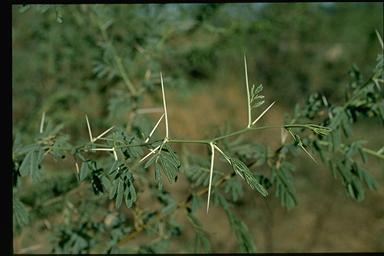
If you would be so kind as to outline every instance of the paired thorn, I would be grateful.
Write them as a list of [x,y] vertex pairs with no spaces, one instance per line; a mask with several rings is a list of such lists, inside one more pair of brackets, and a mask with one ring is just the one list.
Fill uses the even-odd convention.
[[92,143],[101,138],[110,131],[114,128],[114,126],[110,127],[110,128],[103,132],[98,136],[95,138],[93,138],[91,129],[88,117],[89,116],[85,115],[88,131],[89,132],[90,142],[92,142]]
[[154,149],[150,149],[150,152],[141,159],[140,159],[139,163],[140,163],[153,154],[167,142],[169,137],[168,115],[167,111],[165,94],[163,78],[161,71],[160,74],[161,86],[162,92],[163,108],[164,112],[163,114],[153,128],[148,137],[145,141],[145,143],[147,143],[160,123],[163,118],[165,117],[166,134],[163,142],[162,145],[158,146]]
[[[113,126],[103,132],[95,138],[93,138],[91,128],[88,117],[89,116],[85,115],[88,131],[90,139],[91,144],[99,139],[100,139],[110,131],[115,127]],[[114,156],[115,161],[118,161],[118,159],[115,147],[111,147],[113,148],[95,148],[90,150],[97,151],[112,151]],[[78,169],[78,166],[77,167]]]

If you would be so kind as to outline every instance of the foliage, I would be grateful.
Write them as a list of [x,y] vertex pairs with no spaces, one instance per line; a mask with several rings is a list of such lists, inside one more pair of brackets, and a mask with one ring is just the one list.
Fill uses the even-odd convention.
[[[345,90],[345,101],[341,103],[327,96],[328,92],[311,94],[303,104],[297,104],[291,116],[281,125],[259,125],[259,121],[274,106],[275,101],[264,107],[267,97],[262,96],[263,85],[249,87],[247,62],[244,55],[247,123],[244,128],[224,132],[207,139],[178,139],[173,137],[168,124],[172,119],[168,115],[166,94],[179,83],[187,89],[191,81],[208,79],[214,71],[215,63],[219,63],[217,52],[221,47],[234,45],[231,35],[248,31],[269,32],[261,40],[265,40],[270,54],[280,42],[272,40],[280,30],[270,24],[281,22],[275,12],[282,11],[271,4],[257,14],[265,19],[245,25],[243,19],[224,30],[219,26],[226,23],[219,14],[227,10],[220,5],[195,5],[190,13],[184,4],[173,10],[171,5],[133,5],[128,8],[121,6],[81,5],[77,6],[24,6],[14,10],[28,15],[33,9],[43,15],[42,21],[48,28],[43,34],[35,24],[29,31],[38,42],[44,42],[38,49],[36,70],[43,71],[40,76],[47,80],[47,84],[30,90],[24,97],[40,100],[23,113],[27,118],[19,118],[14,127],[13,158],[13,200],[15,229],[20,230],[29,223],[43,220],[50,216],[64,216],[63,220],[55,222],[51,241],[53,253],[116,253],[120,252],[151,253],[166,252],[173,238],[180,236],[184,229],[176,220],[176,213],[182,212],[195,231],[194,252],[212,252],[211,238],[197,217],[197,212],[206,203],[208,215],[210,197],[226,215],[240,252],[256,252],[255,242],[245,222],[236,215],[234,209],[250,187],[255,196],[268,197],[274,194],[285,208],[290,209],[298,204],[295,188],[293,159],[303,153],[316,163],[318,157],[327,165],[336,179],[340,179],[347,195],[358,201],[364,200],[365,186],[374,191],[379,184],[364,166],[373,156],[384,160],[384,148],[377,151],[364,147],[364,141],[352,139],[353,126],[364,117],[384,123],[383,54],[379,55],[371,76],[367,80],[355,65],[348,74],[352,77]],[[277,150],[269,145],[242,140],[241,136],[247,133],[251,136],[262,129],[281,129],[281,142]],[[188,198],[180,201],[168,190],[184,175],[190,188]],[[161,116],[155,124],[142,113],[154,110],[143,106],[147,96],[154,103],[162,102]],[[208,154],[182,154],[172,147],[178,145],[197,144],[207,148]],[[75,179],[55,176],[48,167],[52,159],[57,166],[66,161],[65,171],[72,169]],[[174,46],[180,41],[189,41],[191,35],[204,31],[215,32],[212,38],[203,33],[201,44]],[[288,17],[295,17],[296,12],[303,11],[304,15],[297,17],[298,25],[315,12],[310,8],[298,5],[291,9]],[[23,88],[16,86],[27,82],[26,76],[15,71],[13,82],[14,93],[19,95]],[[296,26],[294,36],[302,36],[310,31],[312,24]],[[151,240],[147,243],[126,245],[143,232]],[[260,78],[276,85],[274,78],[280,76],[278,72],[272,75],[267,73]],[[80,81],[74,90],[68,73]],[[73,39],[72,35],[83,26],[81,38]],[[30,178],[36,188],[36,194],[28,187]],[[88,95],[94,95],[96,104],[88,103]],[[44,181],[49,178],[58,180],[54,186]],[[295,39],[290,39],[287,47],[294,47]],[[159,124],[165,125],[164,135],[159,130]],[[299,49],[292,52],[299,58],[302,54]],[[328,77],[338,77],[340,73],[334,72]],[[15,62],[21,61],[16,50]],[[294,62],[288,61],[284,65],[294,66]],[[21,108],[15,105],[15,116]],[[58,47],[53,49],[49,41]],[[81,111],[73,106],[82,106]],[[14,38],[23,37],[15,33]],[[273,18],[269,25],[266,20]]]

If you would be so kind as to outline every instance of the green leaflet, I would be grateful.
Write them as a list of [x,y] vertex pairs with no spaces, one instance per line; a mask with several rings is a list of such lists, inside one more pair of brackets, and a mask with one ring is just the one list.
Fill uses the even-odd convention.
[[112,185],[110,190],[109,191],[109,199],[115,198],[113,197],[116,195],[118,187],[119,181],[119,179],[116,179],[112,181]]
[[350,182],[350,183],[347,184],[347,189],[349,197],[350,196],[357,201],[359,201],[359,202],[363,200],[365,196],[365,192],[360,181],[355,177],[353,177]]
[[125,184],[125,188],[124,197],[126,205],[129,208],[131,208],[133,204],[133,202],[135,202],[137,198],[136,195],[136,191],[131,181],[132,180],[127,180]]
[[162,214],[167,215],[173,212],[177,206],[177,203],[170,193],[164,190],[155,190],[154,192],[153,190],[153,194],[156,198],[163,206],[161,210]]
[[18,225],[23,226],[29,223],[29,214],[25,206],[24,205],[18,198],[14,197],[13,198],[13,217],[16,221]]
[[293,172],[293,167],[290,163],[286,162],[282,162],[279,168],[277,169],[272,169],[272,183],[276,186],[275,195],[275,196],[279,198],[282,205],[288,209],[290,209],[296,206],[297,205],[297,201],[294,188],[293,185],[293,179],[291,175],[292,170]]
[[259,95],[259,94],[263,89],[263,87],[260,83],[260,85],[256,87],[257,86],[253,85],[250,92],[250,104],[252,108],[256,108],[260,106],[264,103],[264,97],[263,95]]
[[259,183],[259,181],[256,177],[243,162],[235,158],[231,158],[230,160],[233,168],[236,173],[240,176],[248,183],[251,188],[257,190],[260,194],[264,196],[264,197],[268,195],[268,193],[266,189]]
[[225,193],[229,193],[231,196],[233,201],[235,202],[240,198],[243,196],[244,192],[242,185],[242,184],[239,180],[234,178],[231,178],[227,180],[224,185],[224,189]]
[[159,175],[160,169],[164,175],[167,177],[170,183],[174,182],[177,180],[177,176],[181,166],[180,160],[173,150],[168,144],[164,144],[161,151],[159,151],[151,156],[151,157],[148,161],[144,166],[144,168],[147,168],[154,163],[155,163],[155,178],[159,186],[159,182],[161,182],[161,180]]
[[224,197],[220,194],[215,192],[214,197],[215,201],[223,208],[226,214],[232,230],[234,233],[238,243],[239,248],[241,252],[249,253],[253,253],[257,250],[254,244],[252,236],[244,222],[243,222],[233,213],[229,207],[228,203]]
[[378,184],[374,177],[370,175],[367,171],[362,169],[357,163],[347,158],[346,159],[333,162],[329,167],[336,166],[332,168],[334,168],[336,172],[341,178],[342,182],[345,187],[348,196],[349,196],[355,200],[360,201],[364,199],[365,195],[364,186],[364,182],[368,187],[369,189],[374,190],[378,188]]
[[195,194],[192,194],[192,197],[190,206],[191,212],[193,212],[200,208],[203,204],[204,202],[202,198],[200,198],[202,197]]
[[122,167],[115,171],[114,173],[112,182],[110,182],[109,199],[115,198],[116,204],[116,208],[119,208],[124,200],[125,203],[128,208],[132,207],[137,198],[136,190],[133,183],[134,179],[132,174],[126,167]]
[[[191,182],[193,187],[202,186],[207,186],[209,183],[209,168],[197,165],[193,165],[188,167],[186,173],[186,174],[188,178]],[[213,176],[213,184],[217,180],[217,176]],[[218,175],[222,176],[222,173],[215,171],[213,172],[216,174],[220,174]]]
[[[128,145],[140,144],[142,142],[136,136],[128,135],[124,129],[120,128],[115,128],[115,131],[111,134],[109,138],[113,140],[108,142],[109,147],[114,147],[116,143],[117,145],[121,145],[121,143]],[[126,147],[118,148],[118,151],[121,151],[124,156],[128,159],[136,159],[142,155],[143,151],[142,147],[137,146],[131,147],[133,146],[128,146]]]
[[55,139],[54,144],[50,147],[50,151],[49,154],[53,156],[53,157],[57,159],[66,157],[65,156],[65,150],[62,149],[65,148],[70,148],[71,146],[68,141],[69,141],[70,136],[68,135],[59,135],[61,136],[56,136]]
[[43,150],[41,147],[37,146],[36,147],[32,147],[31,149],[26,155],[21,164],[19,169],[20,171],[21,176],[26,176],[28,175],[32,177],[32,181],[35,182],[39,181],[41,177],[41,166],[40,166],[43,156]]
[[189,221],[194,229],[195,233],[194,249],[194,253],[198,253],[200,252],[205,253],[209,253],[211,250],[210,239],[209,241],[208,233],[203,229],[202,225],[198,219],[191,214],[189,212],[187,215],[188,222]]
[[[111,121],[114,120],[118,120],[116,119],[122,118],[123,115],[131,109],[133,105],[131,101],[131,99],[128,93],[120,92],[115,94],[115,96],[110,98],[108,102],[108,108],[107,106],[108,111],[108,115],[107,119]],[[100,63],[97,67],[98,67],[101,71],[104,66]]]
[[121,205],[123,197],[124,189],[124,185],[123,181],[119,179],[118,184],[116,198],[116,208],[119,208]]
[[88,177],[91,172],[90,166],[89,165],[90,161],[89,160],[84,162],[83,162],[80,169],[79,177],[80,181],[82,181],[86,178]]
[[240,141],[235,141],[228,144],[227,148],[236,156],[241,160],[245,162],[248,159],[253,161],[257,159],[256,163],[255,164],[256,166],[260,166],[266,162],[268,157],[268,154],[267,149],[264,145],[260,144],[252,143],[248,143],[242,140],[238,140]]
[[169,240],[162,239],[160,240],[156,240],[146,244],[140,245],[139,249],[137,253],[142,254],[148,254],[165,253],[168,249],[170,242]]

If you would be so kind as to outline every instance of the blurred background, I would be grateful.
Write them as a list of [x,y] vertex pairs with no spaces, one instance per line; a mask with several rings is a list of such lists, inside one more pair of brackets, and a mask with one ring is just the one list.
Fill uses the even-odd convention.
[[[285,113],[292,113],[294,104],[301,103],[313,92],[324,93],[333,103],[342,102],[350,71],[354,66],[369,77],[380,49],[375,29],[383,36],[383,3],[303,3],[287,4],[250,3],[246,4],[208,4],[52,5],[12,6],[12,84],[13,134],[19,133],[24,144],[31,143],[39,128],[41,115],[44,110],[53,122],[65,124],[64,132],[70,134],[73,144],[88,137],[83,119],[86,112],[97,129],[127,122],[131,104],[126,98],[122,79],[113,67],[113,51],[118,53],[132,83],[138,88],[145,88],[148,92],[142,100],[143,107],[161,107],[161,97],[158,84],[160,70],[164,74],[169,112],[170,128],[172,137],[198,139],[210,137],[220,127],[230,125],[233,129],[243,127],[246,122],[246,99],[243,54],[247,57],[250,84],[263,84],[267,103],[276,100],[276,104],[259,123],[266,124],[282,124]],[[235,210],[248,226],[254,237],[258,252],[277,252],[384,251],[384,171],[382,162],[373,158],[367,166],[380,185],[376,192],[368,191],[364,201],[356,202],[347,197],[339,181],[334,180],[329,170],[322,164],[315,165],[304,156],[293,161],[297,166],[295,181],[299,205],[290,211],[284,210],[273,196],[264,201],[254,193],[248,193]],[[214,252],[234,252],[236,244],[221,209],[212,208],[208,215],[202,210],[199,216],[211,238]],[[49,252],[51,248],[48,239],[50,233],[43,219],[30,224],[21,231],[14,233],[14,252]],[[384,144],[382,124],[367,121],[354,128],[354,138],[367,140],[370,147],[377,148]],[[72,162],[65,160],[58,162],[48,160],[44,162],[48,179],[72,179],[75,175]],[[186,228],[180,237],[171,241],[170,252],[187,252],[192,235]],[[279,142],[279,134],[272,130],[259,133],[257,140],[272,146]],[[177,198],[182,198],[188,190],[181,180],[170,188]],[[33,185],[25,183],[25,197],[32,194]],[[60,214],[50,218],[52,224],[60,218]],[[147,115],[154,123],[158,116]],[[201,148],[188,147],[198,153]]]

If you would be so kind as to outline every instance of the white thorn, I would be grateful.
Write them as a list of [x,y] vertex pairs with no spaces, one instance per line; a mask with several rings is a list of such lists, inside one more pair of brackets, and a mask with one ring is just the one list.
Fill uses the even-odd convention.
[[99,139],[106,134],[115,127],[113,126],[111,127],[105,131],[95,138],[93,139],[93,143],[94,142]]
[[214,161],[214,144],[212,143],[210,143],[211,149],[211,159],[210,174],[209,183],[208,192],[207,209],[207,214],[209,210],[210,200],[211,189],[213,173]]
[[43,133],[43,129],[45,118],[45,110],[42,114],[42,117],[40,127],[40,131],[39,129],[40,133]]
[[231,162],[227,155],[217,146],[215,144],[214,146],[224,157],[231,165]]
[[138,109],[137,112],[139,114],[157,113],[163,112],[163,108],[141,108],[143,109]]
[[160,147],[161,146],[157,146],[156,148],[152,150],[152,148],[150,151],[147,155],[142,158],[139,162],[140,163],[150,156],[151,155],[156,152],[156,149],[157,151]]
[[75,165],[77,174],[79,174],[79,167],[77,162],[75,162]]
[[87,115],[85,115],[86,119],[86,121],[88,129],[90,140],[90,142],[93,142],[93,139],[91,130],[89,122]]
[[300,146],[307,155],[317,164],[318,164],[318,163],[314,157],[308,152],[310,151],[308,151],[303,147],[305,146],[300,145],[302,146]]
[[384,49],[384,44],[379,32],[376,30],[375,31],[377,36],[379,40],[379,42],[381,46],[382,49]]
[[94,148],[90,150],[97,151],[114,151],[114,148]]
[[281,144],[284,144],[287,138],[288,134],[288,133],[285,128],[281,128]]
[[165,114],[164,112],[163,114],[155,125],[154,127],[145,141],[145,143],[147,143],[152,135],[153,135],[154,132],[160,123],[163,118]]
[[114,147],[113,148],[113,152],[115,160],[116,161],[118,161],[118,159],[116,151]]
[[256,121],[253,121],[252,125],[253,125],[267,112],[275,103],[275,101],[267,107],[255,120]]
[[246,57],[244,53],[244,61],[245,75],[246,81],[247,97],[247,101],[248,107],[247,105],[248,115],[248,122],[247,127],[249,128],[251,125],[251,114],[250,97],[250,93],[248,80],[247,67]]
[[168,138],[169,136],[169,135],[168,118],[166,104],[165,92],[164,87],[162,73],[160,72],[161,83],[162,93],[163,101],[163,105],[165,117],[166,132],[166,136],[164,137]]

